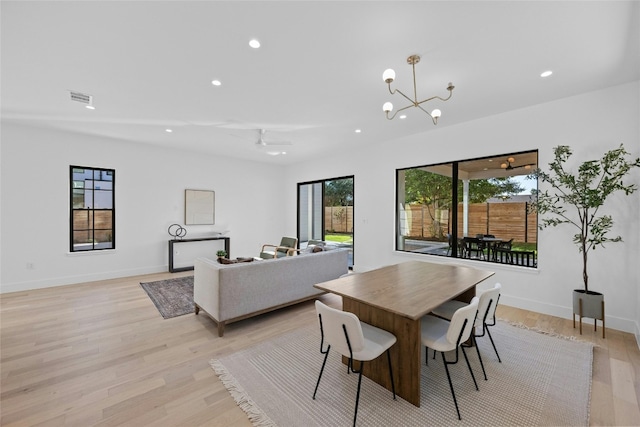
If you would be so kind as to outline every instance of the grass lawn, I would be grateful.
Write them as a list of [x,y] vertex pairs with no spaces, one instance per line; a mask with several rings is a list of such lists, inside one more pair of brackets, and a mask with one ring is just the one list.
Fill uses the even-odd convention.
[[538,253],[537,252],[537,245],[538,244],[534,243],[514,242],[512,246],[512,250],[517,251],[529,251]]
[[325,240],[328,241],[338,242],[341,243],[350,242],[353,240],[353,236],[350,234],[326,234],[325,236]]

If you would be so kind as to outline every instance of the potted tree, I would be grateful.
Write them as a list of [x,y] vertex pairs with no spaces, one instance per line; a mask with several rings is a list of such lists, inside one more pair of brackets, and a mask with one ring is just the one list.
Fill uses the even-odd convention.
[[554,148],[554,160],[550,163],[548,172],[536,168],[531,176],[551,185],[551,190],[533,190],[535,198],[532,204],[533,210],[544,217],[539,219],[539,229],[569,223],[577,233],[573,235],[573,241],[582,257],[582,268],[583,288],[573,290],[573,308],[574,328],[576,314],[580,315],[580,334],[583,317],[602,320],[604,338],[604,297],[602,293],[593,291],[589,288],[588,263],[588,256],[591,250],[601,247],[606,243],[621,242],[622,236],[609,236],[614,222],[611,215],[599,215],[599,210],[613,193],[622,192],[627,196],[637,190],[637,185],[625,183],[623,179],[629,174],[632,168],[640,167],[640,158],[628,159],[629,154],[621,144],[618,148],[605,152],[601,159],[585,161],[578,166],[577,172],[565,169],[565,164],[573,154],[569,146],[561,145]]

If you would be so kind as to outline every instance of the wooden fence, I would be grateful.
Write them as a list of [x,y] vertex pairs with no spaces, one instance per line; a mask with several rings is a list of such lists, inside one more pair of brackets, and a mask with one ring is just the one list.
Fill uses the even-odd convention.
[[[512,203],[485,203],[469,204],[468,211],[468,236],[474,236],[478,234],[490,234],[505,240],[514,239],[515,242],[537,242],[537,216],[527,212],[527,202],[514,202]],[[430,240],[442,240],[446,234],[451,231],[449,210],[439,210],[435,211],[424,205],[405,205],[408,232],[406,237],[418,238]],[[463,205],[458,203],[458,225],[459,235],[462,235],[463,225]]]
[[325,231],[340,233],[353,233],[353,206],[336,206],[334,207],[325,207]]

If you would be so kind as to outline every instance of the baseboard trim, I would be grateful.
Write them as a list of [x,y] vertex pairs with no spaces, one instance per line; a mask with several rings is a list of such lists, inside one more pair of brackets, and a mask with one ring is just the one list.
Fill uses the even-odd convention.
[[[567,319],[572,319],[573,315],[573,310],[571,306],[564,306],[554,305],[526,299],[510,296],[505,294],[501,294],[500,299],[500,303],[509,306]],[[640,331],[636,322],[630,319],[626,319],[610,315],[608,312],[605,317],[606,323],[605,327],[633,334],[635,334],[637,343],[640,338]],[[593,325],[593,319],[583,318],[583,323]],[[571,297],[569,294],[568,301],[571,302]]]
[[9,283],[4,283],[0,284],[0,294],[25,291],[63,286],[87,282],[115,279],[126,277],[148,274],[154,274],[168,271],[167,265],[162,266],[148,267],[98,273],[73,276],[59,277],[51,279],[47,279]]

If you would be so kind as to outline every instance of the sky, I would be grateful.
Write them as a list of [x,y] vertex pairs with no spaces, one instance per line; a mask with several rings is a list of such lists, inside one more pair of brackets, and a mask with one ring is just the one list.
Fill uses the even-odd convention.
[[513,177],[514,181],[518,182],[524,189],[523,191],[518,194],[521,194],[530,195],[531,193],[531,189],[535,189],[537,185],[537,181],[534,179],[527,179],[527,175],[520,175],[522,176],[517,176]]

